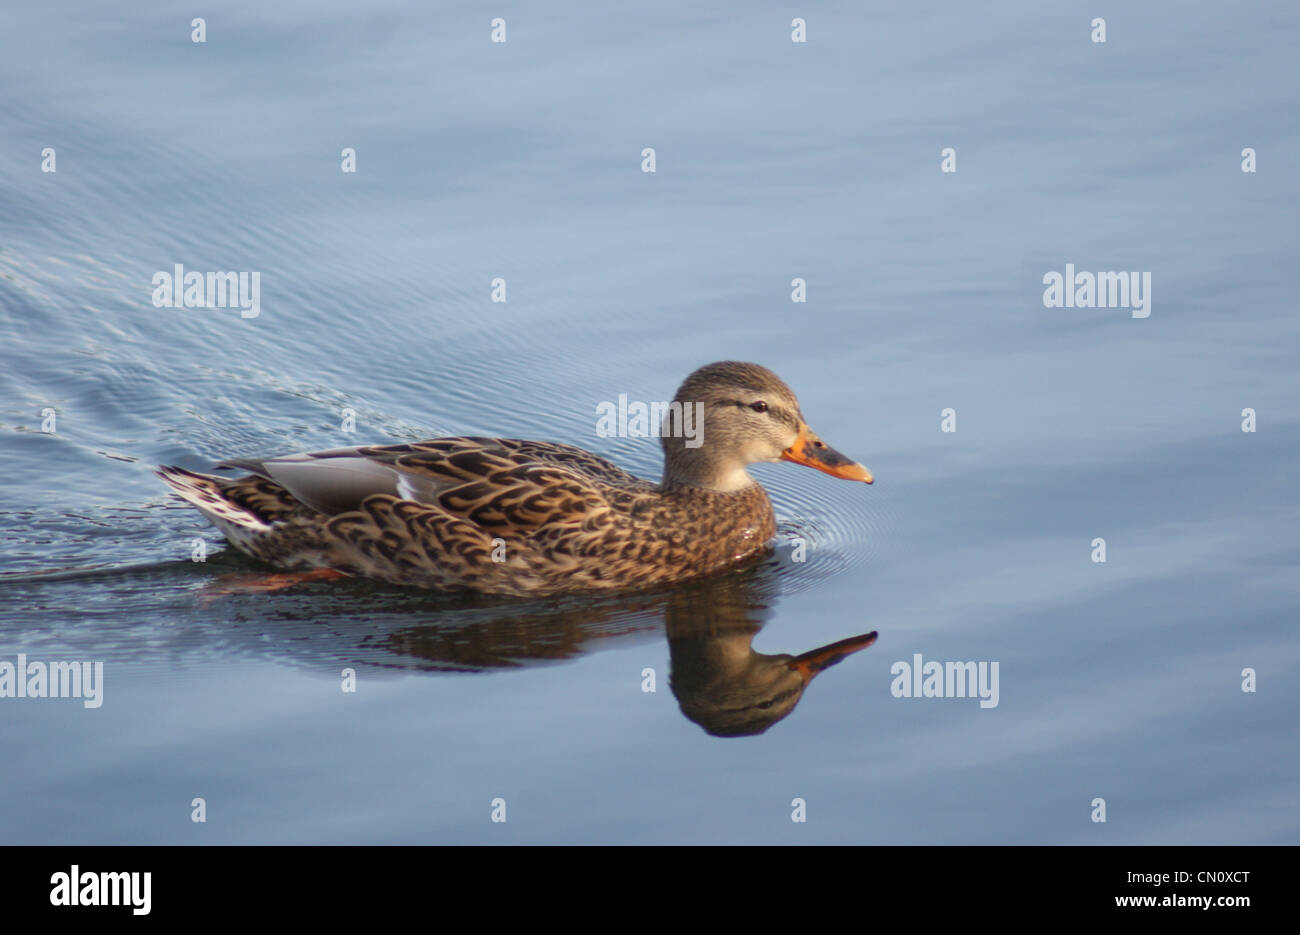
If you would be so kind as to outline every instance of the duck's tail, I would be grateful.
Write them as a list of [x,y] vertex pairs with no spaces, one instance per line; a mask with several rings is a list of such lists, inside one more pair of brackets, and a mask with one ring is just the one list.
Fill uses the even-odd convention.
[[224,490],[224,485],[231,483],[229,479],[193,472],[176,466],[160,466],[155,473],[178,495],[196,507],[216,525],[223,530],[227,529],[227,524],[259,532],[268,532],[272,527],[263,517],[230,498]]

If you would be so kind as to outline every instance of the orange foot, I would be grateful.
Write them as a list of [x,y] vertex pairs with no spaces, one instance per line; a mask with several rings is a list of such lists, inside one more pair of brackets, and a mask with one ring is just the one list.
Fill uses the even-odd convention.
[[279,591],[300,584],[314,581],[335,580],[348,577],[345,573],[327,568],[307,571],[266,574],[235,573],[221,576],[203,588],[205,601],[221,596]]

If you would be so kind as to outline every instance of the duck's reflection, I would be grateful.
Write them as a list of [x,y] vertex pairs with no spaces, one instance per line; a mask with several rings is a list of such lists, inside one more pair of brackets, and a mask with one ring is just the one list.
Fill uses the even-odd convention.
[[714,587],[703,594],[679,593],[668,599],[665,621],[671,661],[670,685],[683,713],[713,736],[743,736],[761,733],[793,711],[811,680],[820,672],[875,642],[876,632],[848,638],[798,655],[758,653],[751,645],[766,616],[766,605],[754,603],[740,581]]
[[396,630],[385,643],[392,652],[425,660],[442,669],[484,669],[574,656],[590,648],[593,641],[653,633],[661,624],[667,635],[670,659],[669,683],[684,715],[713,736],[727,737],[760,734],[793,711],[811,680],[820,672],[875,642],[876,632],[855,636],[796,655],[758,653],[750,644],[766,622],[775,593],[771,569],[758,566],[686,586],[672,593],[592,606],[569,607],[547,613],[487,618],[468,625],[463,619],[455,626],[427,625]]
[[[876,633],[855,636],[796,655],[758,653],[751,645],[780,599],[784,574],[777,556],[663,593],[596,597],[574,596],[533,603],[459,599],[360,581],[316,582],[289,589],[246,588],[243,578],[266,578],[245,560],[222,552],[205,564],[174,562],[124,569],[81,569],[72,575],[11,577],[0,582],[11,605],[42,606],[66,613],[68,623],[59,633],[71,653],[84,648],[98,659],[146,666],[152,656],[172,664],[188,654],[202,658],[240,656],[274,660],[334,676],[348,668],[378,677],[396,671],[481,672],[570,660],[601,647],[646,644],[646,659],[629,674],[629,684],[639,686],[641,669],[662,659],[659,639],[667,635],[670,662],[669,685],[685,716],[716,737],[759,734],[792,712],[814,675],[875,641]],[[97,615],[77,617],[85,603],[85,585],[102,580],[113,582],[115,596],[138,612],[127,627],[105,627]],[[0,620],[0,645],[23,645],[32,638],[19,617],[10,616],[11,626]],[[141,631],[155,635],[142,643]]]

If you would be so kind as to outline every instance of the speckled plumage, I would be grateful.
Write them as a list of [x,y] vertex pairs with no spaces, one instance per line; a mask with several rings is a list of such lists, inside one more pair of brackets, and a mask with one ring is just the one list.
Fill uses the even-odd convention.
[[[253,472],[234,480],[165,466],[158,473],[174,491],[201,510],[238,549],[288,571],[331,568],[347,574],[444,591],[464,590],[501,595],[538,596],[574,591],[646,588],[702,576],[763,552],[776,533],[770,500],[753,479],[736,490],[713,478],[734,478],[734,465],[761,459],[746,453],[762,440],[775,460],[803,423],[792,393],[772,373],[755,365],[726,363],[697,370],[677,394],[703,395],[713,410],[713,449],[684,447],[681,439],[664,438],[666,469],[661,485],[640,479],[595,454],[565,444],[478,437],[441,438],[419,443],[349,448],[283,458],[234,460],[220,464]],[[753,414],[753,403],[729,398],[737,393],[762,394],[773,400],[772,419]]]

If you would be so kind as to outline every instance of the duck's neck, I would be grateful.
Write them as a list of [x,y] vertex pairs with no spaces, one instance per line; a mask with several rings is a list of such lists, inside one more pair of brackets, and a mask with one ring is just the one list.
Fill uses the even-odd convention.
[[747,492],[758,486],[757,482],[741,467],[733,473],[706,479],[695,477],[672,476],[666,473],[659,487],[666,492],[677,490],[700,490],[722,494]]
[[662,489],[694,488],[723,493],[731,493],[744,491],[756,486],[756,482],[748,472],[745,464],[737,460],[719,461],[705,447],[693,448],[675,445],[665,447],[665,458]]

